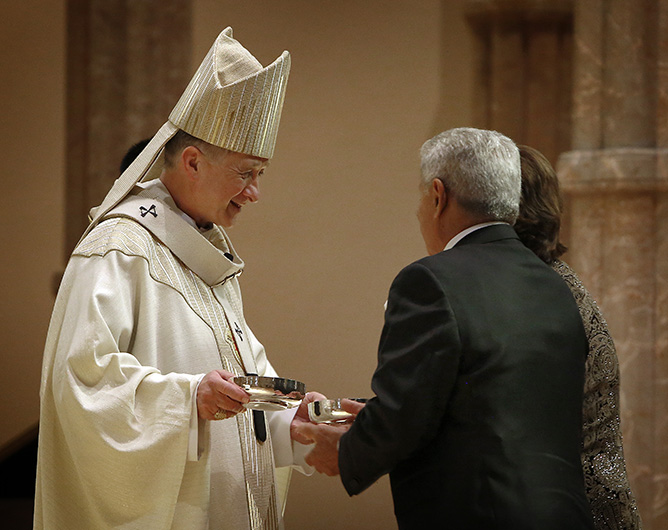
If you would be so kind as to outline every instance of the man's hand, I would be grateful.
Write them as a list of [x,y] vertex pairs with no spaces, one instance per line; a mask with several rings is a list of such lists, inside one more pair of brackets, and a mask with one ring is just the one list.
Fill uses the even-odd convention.
[[329,476],[334,476],[339,474],[338,458],[338,442],[342,435],[349,429],[351,424],[344,424],[336,426],[323,424],[303,423],[296,427],[299,436],[304,439],[309,440],[308,444],[315,442],[314,448],[306,455],[305,459],[306,463],[314,467],[318,472],[323,473]]
[[300,424],[309,423],[308,404],[312,402],[326,399],[325,395],[315,392],[308,392],[300,404],[296,414],[293,419],[290,429],[291,438],[293,440],[306,445],[312,442],[299,434],[297,428]]
[[343,398],[341,401],[341,408],[345,411],[349,413],[353,414],[354,418],[349,421],[354,421],[354,420],[361,410],[365,407],[365,403],[363,403],[349,399]]
[[203,377],[199,385],[197,392],[197,407],[199,417],[206,420],[224,419],[232,417],[246,409],[242,405],[249,402],[249,395],[239,386],[233,382],[234,374],[225,370],[214,370]]

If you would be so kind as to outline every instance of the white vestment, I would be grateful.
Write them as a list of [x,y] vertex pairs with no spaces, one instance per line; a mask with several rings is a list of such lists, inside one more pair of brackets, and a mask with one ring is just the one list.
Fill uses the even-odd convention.
[[267,414],[268,437],[265,443],[257,442],[250,410],[227,420],[207,422],[198,419],[195,398],[199,379],[212,369],[225,369],[238,374],[276,375],[262,347],[246,326],[237,277],[244,265],[219,227],[202,234],[184,218],[160,181],[139,187],[86,236],[75,249],[63,277],[47,337],[41,385],[40,433],[35,511],[35,529],[240,529],[279,528],[281,519],[276,492],[274,469],[295,463],[288,429],[294,410]]

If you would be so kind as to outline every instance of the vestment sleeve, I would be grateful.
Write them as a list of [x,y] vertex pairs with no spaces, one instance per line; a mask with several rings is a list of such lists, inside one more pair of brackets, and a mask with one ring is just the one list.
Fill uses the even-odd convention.
[[[190,423],[193,409],[192,399],[200,375],[177,373],[162,374],[157,368],[140,362],[132,352],[139,318],[143,327],[153,326],[158,334],[161,326],[170,326],[168,311],[146,311],[143,305],[148,274],[146,260],[112,251],[104,256],[72,257],[52,320],[44,363],[51,364],[51,384],[43,384],[43,391],[52,392],[60,428],[66,437],[69,454],[82,482],[89,485],[88,493],[98,506],[114,511],[113,504],[125,498],[127,515],[146,513],[154,499],[165,499],[164,495],[150,494],[156,487],[176,499],[186,463]],[[127,483],[127,477],[135,477],[132,484]]]
[[432,440],[441,423],[455,380],[461,354],[460,340],[456,321],[442,286],[430,270],[416,262],[405,268],[395,279],[390,289],[378,354],[378,364],[372,379],[372,388],[376,396],[370,400],[357,417],[351,428],[340,440],[339,463],[342,483],[350,495],[358,494],[382,476],[396,467],[398,463],[423,447]]

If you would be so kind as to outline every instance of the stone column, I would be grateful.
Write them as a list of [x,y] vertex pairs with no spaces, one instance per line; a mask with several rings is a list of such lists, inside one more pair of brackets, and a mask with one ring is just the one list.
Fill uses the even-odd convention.
[[86,226],[89,208],[99,204],[118,175],[119,164],[128,147],[145,137],[152,136],[165,121],[191,76],[191,0],[69,0],[67,18],[68,31],[67,66],[68,95],[67,100],[66,236],[66,256],[70,253]]
[[570,248],[567,259],[600,303],[617,346],[621,370],[621,413],[627,469],[646,530],[668,529],[668,267],[668,49],[668,0],[577,0],[575,15],[575,33],[572,150],[559,158],[558,171],[568,203],[567,240]]
[[555,164],[558,154],[570,147],[572,24],[573,0],[469,0],[467,11],[468,19],[474,31],[477,54],[474,105],[474,126],[497,130],[521,144],[529,144],[539,149]]

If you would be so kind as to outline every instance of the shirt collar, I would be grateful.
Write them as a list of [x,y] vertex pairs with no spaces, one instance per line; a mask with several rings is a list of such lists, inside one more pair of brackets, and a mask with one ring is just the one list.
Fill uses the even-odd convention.
[[505,224],[509,224],[509,223],[498,221],[492,221],[478,224],[471,226],[460,232],[451,239],[445,246],[444,251],[452,248],[458,243],[465,237],[475,231],[485,227],[496,225]]

